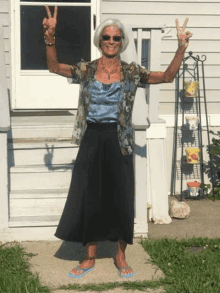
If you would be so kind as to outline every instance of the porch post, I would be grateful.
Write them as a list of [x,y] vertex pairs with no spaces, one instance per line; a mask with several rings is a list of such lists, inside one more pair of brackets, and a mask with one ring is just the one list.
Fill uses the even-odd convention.
[[8,165],[7,158],[8,160],[7,151],[7,133],[1,132],[0,133],[0,184],[1,188],[0,197],[0,229],[8,227],[8,220],[9,216],[8,209]]
[[146,130],[149,126],[147,118],[146,89],[142,88],[138,88],[136,94],[133,111],[133,115],[132,121],[134,132],[135,147],[134,152],[134,160],[135,182],[135,234],[138,236],[142,236],[147,239],[148,233],[147,210],[147,161],[146,138]]
[[[156,85],[153,84],[149,86],[149,112],[150,128],[148,128],[146,132],[147,144],[147,164],[148,170],[147,174],[148,184],[148,203],[151,207],[149,214],[149,219],[154,221],[155,224],[168,224],[173,221],[169,215],[169,204],[167,180],[166,155],[166,146],[165,142],[166,136],[166,124],[165,120],[159,118],[160,87],[160,84]],[[150,71],[160,71],[161,41],[162,34],[161,33],[161,29],[152,29],[150,43],[151,43],[149,61],[150,59]]]
[[5,58],[3,29],[0,25],[0,189],[1,187],[0,194],[0,229],[4,229],[4,228],[8,227],[9,210],[8,199],[8,165],[7,144],[7,133],[10,129],[10,119],[9,100],[7,88],[7,84],[5,66]]
[[[146,101],[146,88],[138,88],[136,94],[133,108],[132,119],[132,123],[134,131],[135,148],[134,151],[134,164],[135,186],[135,218],[134,233],[136,237],[142,236],[146,238],[148,233],[147,212],[147,169],[146,146],[146,129],[149,125],[147,118],[148,112],[148,107]],[[121,54],[121,58],[128,63],[134,62],[138,63],[138,56],[136,52],[132,28],[130,23],[124,23],[125,28],[128,34],[130,42],[127,49]]]
[[149,212],[149,219],[154,221],[154,224],[169,224],[173,221],[169,215],[169,203],[168,192],[167,179],[166,156],[166,124],[164,120],[152,123],[151,122],[150,128],[146,130],[147,144],[147,161],[148,173],[147,171],[148,179],[148,202],[151,206],[151,210]]

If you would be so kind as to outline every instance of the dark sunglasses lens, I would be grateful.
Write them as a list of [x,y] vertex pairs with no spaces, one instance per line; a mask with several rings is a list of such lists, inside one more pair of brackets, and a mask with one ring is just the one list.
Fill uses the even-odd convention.
[[114,36],[113,39],[115,42],[119,42],[121,40],[121,36]]
[[[113,40],[116,42],[122,41],[121,40],[122,37],[120,36],[113,36]],[[110,40],[110,36],[106,35],[103,35],[102,38],[103,41],[107,41]]]
[[107,35],[103,35],[102,38],[104,41],[108,41],[110,38],[111,37]]

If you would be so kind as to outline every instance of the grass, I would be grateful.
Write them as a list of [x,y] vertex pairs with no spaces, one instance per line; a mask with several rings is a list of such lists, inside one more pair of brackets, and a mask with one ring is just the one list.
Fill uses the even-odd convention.
[[3,293],[48,293],[50,292],[49,288],[45,287],[40,284],[39,276],[37,274],[35,275],[30,272],[28,263],[27,262],[27,257],[33,256],[33,254],[26,254],[23,248],[18,245],[14,245],[10,247],[6,244],[0,246],[0,292]]
[[[154,240],[152,239],[143,240],[140,242],[145,250],[150,255],[153,264],[155,264],[165,273],[165,278],[158,281],[154,281],[134,282],[130,281],[121,283],[89,284],[80,285],[76,284],[72,284],[67,286],[61,286],[57,289],[75,290],[82,291],[90,290],[95,292],[99,292],[118,287],[122,287],[126,289],[130,289],[143,291],[147,288],[158,288],[162,286],[167,293],[220,293],[220,238],[213,239],[207,238],[193,238],[186,240],[180,240],[163,238]],[[27,262],[28,257],[34,256],[31,254],[26,254],[22,247],[16,246],[5,248],[0,246],[0,292],[9,293],[50,293],[49,288],[41,285],[38,274],[35,275],[30,272]]]
[[[220,238],[213,239],[207,238],[196,238],[194,237],[187,240],[178,240],[165,238],[158,240],[153,240],[149,239],[141,244],[151,257],[153,263],[159,266],[165,274],[165,278],[162,283],[166,292],[173,293],[216,293],[220,293]],[[194,247],[194,252],[192,251],[191,247]]]

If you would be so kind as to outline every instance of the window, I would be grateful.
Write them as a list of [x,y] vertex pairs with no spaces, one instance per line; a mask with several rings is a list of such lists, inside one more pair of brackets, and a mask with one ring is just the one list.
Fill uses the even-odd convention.
[[[91,13],[91,8],[79,6],[73,7],[62,7],[58,7],[58,17],[56,33],[56,46],[58,59],[60,63],[74,64],[80,61],[80,59],[91,60],[91,35],[90,31]],[[21,37],[21,70],[39,70],[47,69],[46,54],[45,45],[43,36],[42,21],[47,14],[44,6],[40,6],[20,5]],[[53,8],[50,7],[51,11],[53,15]]]

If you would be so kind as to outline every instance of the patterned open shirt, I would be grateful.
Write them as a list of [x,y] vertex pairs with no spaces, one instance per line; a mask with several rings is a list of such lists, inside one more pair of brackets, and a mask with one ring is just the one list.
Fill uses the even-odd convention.
[[[123,155],[129,155],[133,153],[134,147],[133,129],[131,121],[132,117],[132,111],[137,87],[145,87],[148,82],[150,71],[143,67],[133,62],[130,64],[120,60],[121,72],[121,80],[122,90],[124,94],[122,99],[118,101],[118,116],[117,131],[120,148]],[[71,66],[72,76],[69,80],[70,83],[76,83],[80,84],[80,89],[77,114],[73,130],[71,143],[79,145],[81,142],[87,127],[86,119],[88,115],[91,102],[91,95],[89,89],[94,81],[96,80],[96,75],[95,77],[98,62],[98,58],[96,60],[89,62],[82,60],[76,65]]]

